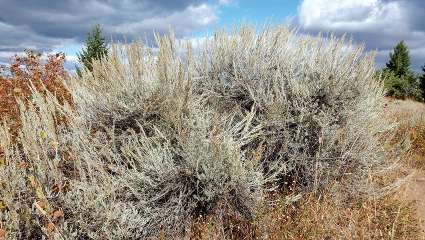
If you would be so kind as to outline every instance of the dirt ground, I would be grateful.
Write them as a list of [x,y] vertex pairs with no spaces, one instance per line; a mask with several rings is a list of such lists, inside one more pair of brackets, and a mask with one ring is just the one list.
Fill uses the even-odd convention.
[[425,239],[425,174],[423,171],[419,171],[415,173],[414,177],[409,184],[408,184],[406,193],[408,199],[413,201],[416,203],[417,211],[417,215],[421,222],[422,234],[422,239]]
[[[425,104],[409,100],[397,100],[389,99],[386,108],[387,111],[390,116],[398,116],[400,123],[413,127],[425,122]],[[414,174],[408,184],[406,189],[407,199],[414,201],[416,204],[417,212],[417,216],[421,222],[422,232],[423,239],[425,239],[425,169],[422,167],[413,167]],[[420,162],[425,163],[425,156],[415,156],[421,158],[416,160]],[[411,165],[406,167],[411,168]]]

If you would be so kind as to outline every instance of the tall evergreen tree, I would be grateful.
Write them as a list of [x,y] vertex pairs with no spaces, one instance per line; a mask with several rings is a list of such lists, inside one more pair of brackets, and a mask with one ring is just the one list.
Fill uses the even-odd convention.
[[[107,56],[108,50],[106,42],[99,24],[96,24],[88,34],[87,38],[85,42],[85,47],[82,52],[77,55],[80,62],[83,66],[91,72],[93,68],[92,63],[95,60],[99,60]],[[81,71],[77,67],[77,73],[81,76]]]
[[425,101],[425,64],[422,68],[423,74],[422,72],[422,76],[419,77],[419,82],[420,88],[422,92],[422,97]]
[[395,47],[392,53],[389,54],[390,59],[385,68],[383,74],[385,81],[385,87],[389,96],[393,96],[397,98],[403,98],[408,97],[413,98],[419,100],[423,99],[421,88],[419,80],[415,75],[410,69],[410,62],[409,51],[403,40],[401,41]]
[[402,41],[397,44],[392,53],[389,54],[390,59],[388,63],[386,65],[386,69],[394,73],[395,76],[400,77],[409,76],[410,74],[410,60],[409,51],[407,47],[404,42],[405,41]]

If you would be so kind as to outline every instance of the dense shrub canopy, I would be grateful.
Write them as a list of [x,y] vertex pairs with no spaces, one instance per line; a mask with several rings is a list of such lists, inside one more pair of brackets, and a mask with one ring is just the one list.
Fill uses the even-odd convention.
[[[2,201],[9,211],[0,211],[0,218],[12,238],[34,238],[44,236],[92,239],[132,239],[152,236],[182,234],[189,228],[191,219],[216,211],[224,203],[245,220],[255,219],[256,208],[265,202],[265,194],[286,187],[281,183],[292,180],[299,185],[299,191],[321,190],[334,180],[348,182],[346,191],[353,195],[369,194],[373,188],[368,184],[368,176],[379,170],[383,172],[387,164],[383,143],[391,126],[380,118],[384,93],[382,84],[374,79],[373,54],[363,53],[363,49],[336,37],[322,38],[296,35],[286,27],[268,28],[259,33],[254,29],[245,26],[231,33],[219,32],[204,41],[199,48],[193,49],[190,42],[177,41],[171,37],[158,37],[159,53],[138,43],[113,46],[110,56],[105,61],[94,61],[92,72],[83,69],[81,77],[74,76],[69,86],[74,105],[64,105],[50,92],[45,98],[33,89],[32,101],[28,105],[20,104],[22,127],[18,143],[9,140],[10,133],[6,125],[0,129],[1,147],[5,149],[5,157],[9,166],[0,169],[0,179],[9,179],[0,190]],[[54,120],[58,114],[67,118],[66,124],[58,125]]]
[[380,73],[383,76],[379,76],[385,79],[384,86],[387,91],[387,95],[393,97],[400,99],[411,98],[418,100],[422,100],[422,91],[420,87],[420,82],[416,79],[414,75],[396,76],[394,72],[385,70]]

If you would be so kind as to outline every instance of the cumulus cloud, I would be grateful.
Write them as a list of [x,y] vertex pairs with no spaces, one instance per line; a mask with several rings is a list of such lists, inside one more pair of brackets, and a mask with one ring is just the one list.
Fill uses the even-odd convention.
[[[365,0],[361,1],[355,0],[305,0],[301,5],[299,14],[302,26],[308,29],[326,29],[336,31],[363,32],[372,32],[379,28],[383,31],[388,33],[400,28],[405,29],[407,28],[405,16],[399,2],[382,2],[378,0]],[[390,24],[396,22],[399,24]]]
[[388,54],[398,41],[405,40],[410,49],[412,60],[412,69],[419,70],[421,65],[425,64],[425,21],[423,21],[423,14],[425,11],[425,1],[421,0],[303,0],[299,8],[298,15],[298,22],[303,30],[307,32],[332,32],[338,34],[347,33],[353,36],[354,40],[361,43],[365,43],[368,49],[378,50],[377,62],[379,66],[383,66],[387,60]]
[[107,26],[108,31],[117,34],[128,35],[132,35],[146,31],[146,29],[153,29],[152,26],[155,26],[156,31],[162,31],[167,30],[172,27],[174,31],[179,34],[184,35],[188,34],[195,29],[199,29],[208,25],[216,20],[215,9],[211,6],[206,4],[202,4],[198,6],[190,6],[182,11],[178,11],[163,17],[159,16],[154,16],[129,23],[123,23],[119,25],[113,26]]
[[0,62],[7,62],[8,53],[21,51],[26,48],[30,48],[42,51],[50,49],[57,49],[67,45],[77,45],[82,42],[90,28],[96,23],[101,24],[106,35],[115,38],[125,37],[129,39],[140,37],[150,37],[155,32],[163,33],[173,28],[177,34],[185,35],[209,25],[216,21],[216,5],[210,1],[204,0],[175,0],[171,1],[163,0],[64,0],[60,1],[52,0],[35,1],[31,0],[0,0],[1,11],[0,20]]

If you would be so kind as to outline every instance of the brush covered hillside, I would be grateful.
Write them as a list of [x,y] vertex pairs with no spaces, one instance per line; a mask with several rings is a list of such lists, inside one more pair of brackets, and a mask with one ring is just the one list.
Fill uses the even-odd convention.
[[114,45],[106,59],[93,62],[91,71],[84,70],[78,75],[70,74],[63,70],[63,55],[51,56],[45,64],[34,53],[15,61],[9,74],[4,74],[0,83],[1,114],[0,142],[0,239],[350,239],[420,239],[420,228],[415,206],[402,192],[404,184],[412,174],[403,164],[411,152],[411,128],[400,129],[399,119],[388,116],[388,104],[381,80],[375,78],[374,55],[342,39],[298,35],[286,27],[268,28],[259,32],[254,28],[243,26],[233,32],[219,31],[194,49],[189,42],[176,41],[172,36],[157,37],[158,52],[138,42],[127,45]]

